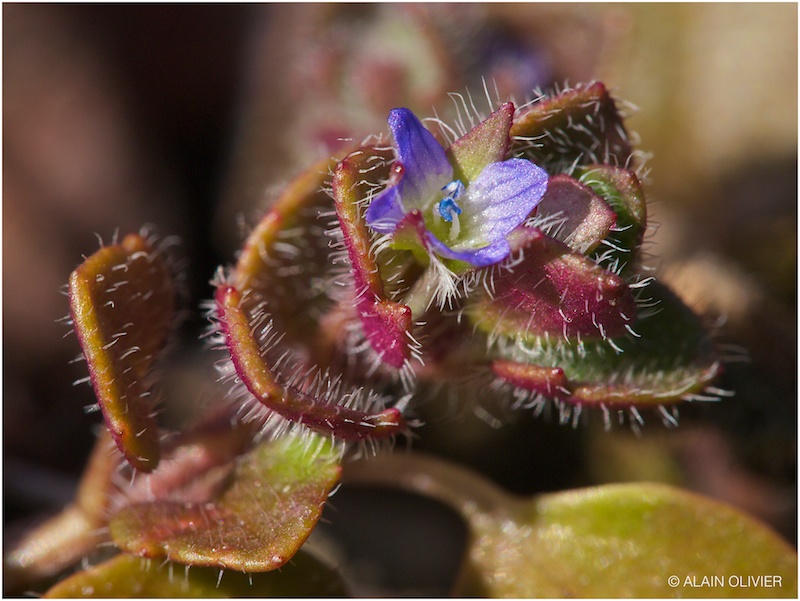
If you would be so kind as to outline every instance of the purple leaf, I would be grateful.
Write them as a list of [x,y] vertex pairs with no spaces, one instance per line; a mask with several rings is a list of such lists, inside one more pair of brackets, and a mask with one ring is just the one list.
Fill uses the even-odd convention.
[[616,224],[616,214],[603,198],[594,193],[591,189],[566,174],[559,174],[550,178],[547,191],[539,204],[537,214],[543,217],[551,216],[557,217],[560,222],[552,236],[565,243],[572,249],[585,254],[596,248]]
[[565,245],[531,228],[525,228],[522,233],[526,239],[524,246],[524,260],[511,271],[502,272],[494,278],[494,296],[486,295],[468,310],[480,329],[512,337],[530,338],[546,335],[569,339],[612,338],[627,333],[626,326],[634,324],[636,314],[636,305],[630,289],[622,278],[597,266],[592,260],[573,252]]

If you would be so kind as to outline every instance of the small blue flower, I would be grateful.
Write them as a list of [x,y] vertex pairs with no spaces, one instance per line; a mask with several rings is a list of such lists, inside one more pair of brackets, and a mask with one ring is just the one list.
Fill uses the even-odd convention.
[[[366,222],[375,232],[392,235],[411,213],[420,213],[424,222],[424,246],[441,257],[465,262],[477,267],[484,267],[498,262],[508,256],[511,250],[507,238],[511,231],[520,226],[541,200],[547,188],[548,175],[544,170],[528,160],[514,158],[485,165],[473,181],[465,182],[454,178],[454,169],[446,151],[408,108],[398,108],[391,111],[388,121],[394,140],[398,167],[395,181],[373,198],[365,213]],[[481,143],[479,137],[470,143]]]

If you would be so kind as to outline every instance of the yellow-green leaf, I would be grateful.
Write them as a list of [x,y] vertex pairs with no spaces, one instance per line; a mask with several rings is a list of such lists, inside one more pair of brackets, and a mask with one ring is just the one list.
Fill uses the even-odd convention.
[[204,503],[165,501],[135,504],[125,507],[110,522],[111,537],[119,547],[132,554],[147,557],[162,557],[195,566],[213,566],[245,571],[268,571],[282,566],[293,557],[317,523],[329,494],[340,477],[339,451],[328,444],[326,440],[307,433],[263,443],[244,456],[236,468],[229,485],[215,502]]
[[346,590],[337,573],[307,553],[298,553],[290,564],[281,570],[267,573],[245,574],[233,571],[222,571],[213,568],[193,567],[143,559],[124,554],[74,575],[53,586],[44,596],[51,598],[90,597],[114,598],[135,597],[202,598],[262,597],[308,597],[312,596],[333,597],[346,596]]

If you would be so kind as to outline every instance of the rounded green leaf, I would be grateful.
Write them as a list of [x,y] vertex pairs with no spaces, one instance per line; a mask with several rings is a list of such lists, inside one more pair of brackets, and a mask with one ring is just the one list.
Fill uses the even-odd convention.
[[791,547],[766,527],[729,506],[664,485],[641,483],[606,486],[541,496],[520,504],[510,517],[501,514],[473,516],[471,523],[475,542],[469,554],[470,569],[476,574],[471,587],[462,594],[502,597],[797,597],[797,555]]
[[470,529],[470,541],[455,596],[512,598],[613,597],[797,597],[797,551],[768,527],[729,505],[666,485],[649,483],[615,484],[522,498],[508,494],[480,475],[447,462],[417,454],[394,454],[348,465],[344,483],[401,488],[440,500],[461,515]]
[[119,555],[108,561],[78,573],[53,586],[44,596],[50,598],[90,597],[113,598],[137,597],[176,598],[288,597],[308,597],[312,596],[335,597],[346,596],[347,592],[337,573],[310,555],[302,552],[296,555],[291,563],[278,572],[248,574],[211,568],[191,567],[144,559],[125,554]]

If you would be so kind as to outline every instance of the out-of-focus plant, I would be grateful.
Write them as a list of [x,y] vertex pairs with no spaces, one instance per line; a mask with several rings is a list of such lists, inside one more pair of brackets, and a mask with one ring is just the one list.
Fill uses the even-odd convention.
[[[638,427],[647,411],[674,427],[678,403],[727,395],[713,385],[722,361],[701,320],[651,274],[641,252],[648,219],[641,170],[616,103],[600,82],[540,94],[518,107],[485,88],[484,99],[458,96],[460,109],[452,124],[437,118],[421,120],[408,108],[393,109],[389,115],[390,136],[378,134],[328,160],[311,165],[279,193],[245,243],[234,266],[218,270],[209,311],[211,344],[224,352],[218,371],[230,384],[230,395],[182,431],[166,431],[156,417],[159,359],[173,325],[179,297],[168,245],[145,233],[127,235],[91,254],[69,279],[71,318],[106,425],[73,504],[8,550],[4,566],[15,591],[60,575],[84,557],[93,557],[92,565],[52,587],[50,596],[201,595],[332,595],[347,592],[337,573],[301,549],[342,477],[411,489],[444,501],[467,520],[472,542],[455,593],[498,596],[613,595],[669,596],[688,592],[668,577],[736,575],[757,582],[745,590],[729,581],[714,594],[796,594],[796,555],[776,534],[734,510],[661,486],[604,487],[514,501],[460,468],[415,458],[385,460],[387,441],[415,432],[414,408],[427,399],[450,398],[463,407],[493,406],[536,414],[555,405],[562,423],[577,423],[583,411],[594,410],[609,429],[616,420]],[[780,589],[758,577],[768,574],[780,578]],[[250,580],[228,579],[227,571],[247,573]],[[290,563],[293,571],[272,572]]]
[[[180,305],[170,245],[144,232],[117,239],[87,259],[70,278],[71,317],[108,430],[99,440],[72,505],[7,548],[5,592],[49,589],[49,596],[334,596],[359,590],[347,566],[318,559],[318,540],[303,544],[339,482],[404,488],[443,502],[468,525],[468,549],[451,592],[463,595],[546,596],[796,595],[796,553],[769,530],[725,506],[659,485],[607,486],[515,499],[461,467],[387,449],[398,435],[428,443],[432,430],[418,427],[427,407],[447,402],[459,415],[494,407],[508,421],[553,411],[563,424],[628,422],[637,431],[649,412],[674,427],[681,402],[726,395],[713,384],[720,371],[720,353],[697,317],[652,276],[642,245],[648,217],[640,178],[645,170],[629,141],[618,106],[598,83],[513,101],[559,74],[559,61],[531,44],[530,23],[491,20],[482,6],[315,8],[297,14],[279,45],[293,59],[286,88],[297,117],[274,129],[268,120],[283,120],[270,78],[269,102],[244,131],[283,134],[291,151],[268,157],[250,147],[234,163],[259,177],[258,190],[287,171],[284,153],[308,168],[278,192],[232,266],[216,275],[209,339],[225,353],[219,369],[231,392],[205,413],[192,394],[161,388],[162,356]],[[652,474],[662,458],[639,445],[620,451],[631,469]],[[557,19],[535,19],[574,56],[574,28]],[[419,120],[452,89],[480,94],[451,94],[459,114]],[[188,409],[176,426],[157,416],[162,399]],[[583,25],[603,29],[602,21],[581,12]],[[366,131],[380,132],[389,113],[389,132],[361,140]],[[231,193],[247,205],[254,200],[234,187]],[[383,512],[377,532],[396,516]]]

